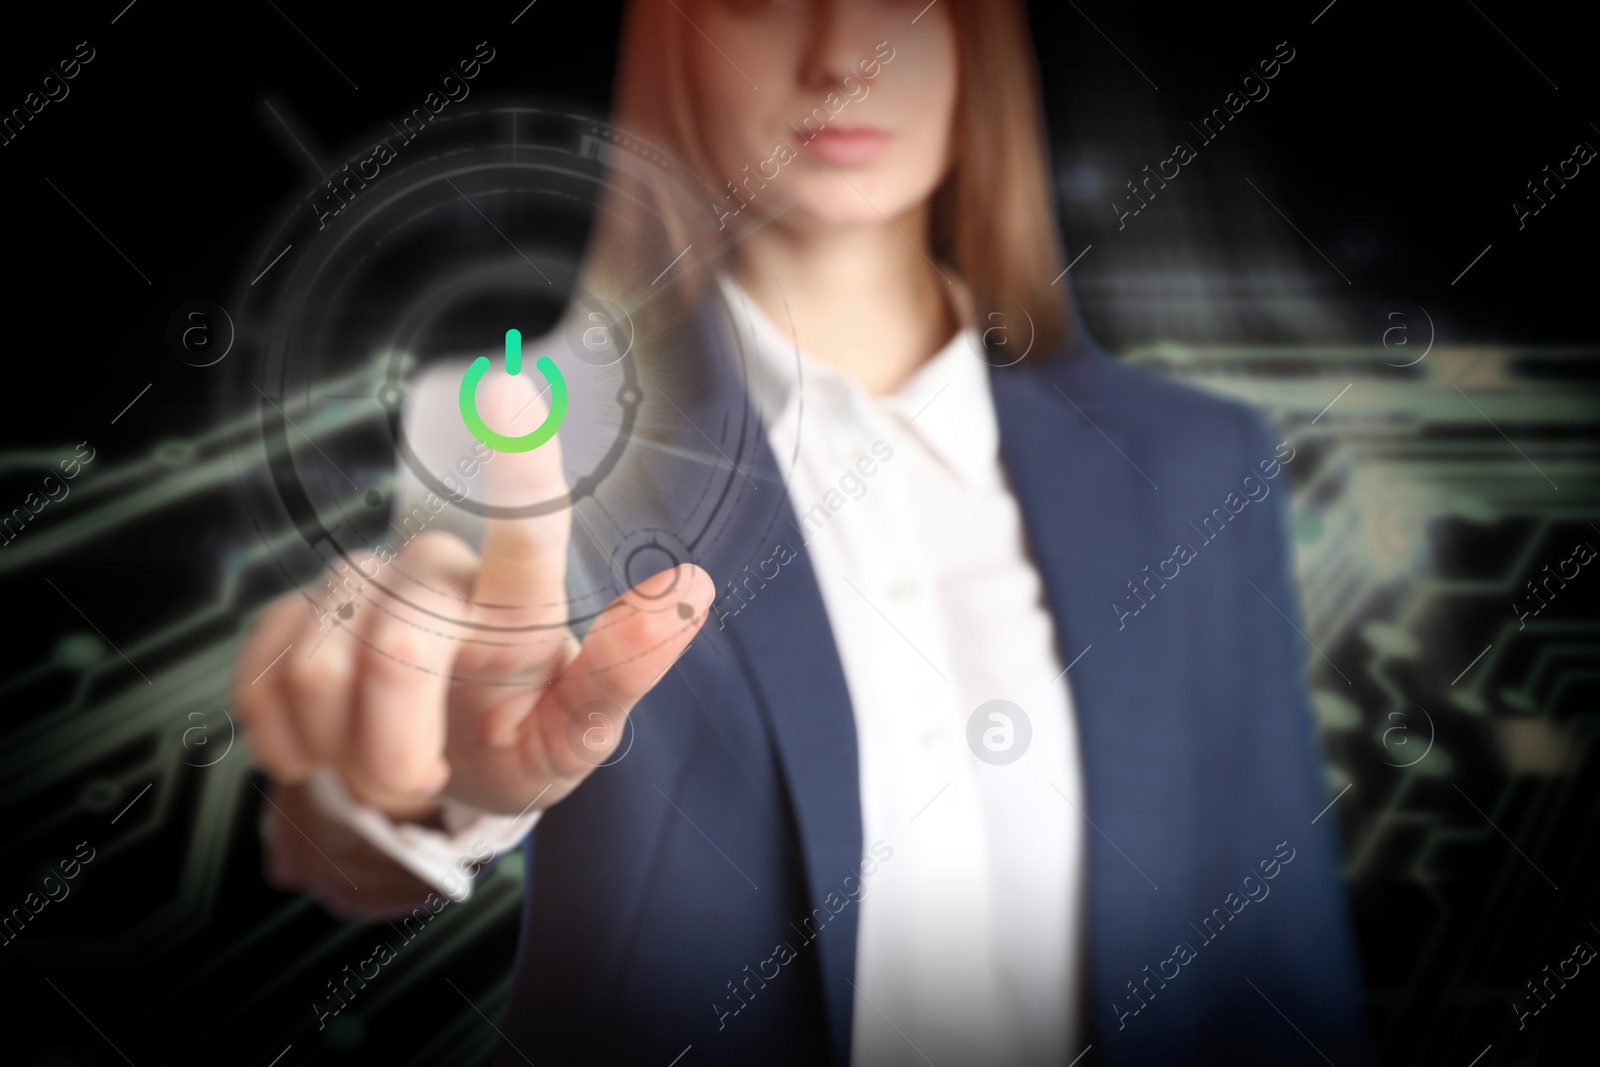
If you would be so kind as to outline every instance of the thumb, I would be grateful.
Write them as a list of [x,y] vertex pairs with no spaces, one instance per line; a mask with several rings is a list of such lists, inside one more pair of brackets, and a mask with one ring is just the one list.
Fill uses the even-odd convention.
[[541,753],[558,776],[582,774],[605,760],[621,739],[623,721],[640,699],[654,687],[688,647],[708,618],[716,587],[709,574],[697,565],[683,564],[647,578],[605,609],[596,619],[578,653],[525,722],[525,750],[531,756]]

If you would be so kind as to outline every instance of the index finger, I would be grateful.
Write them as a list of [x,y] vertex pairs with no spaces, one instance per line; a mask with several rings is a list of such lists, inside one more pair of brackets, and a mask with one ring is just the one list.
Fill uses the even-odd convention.
[[[544,515],[487,520],[481,566],[473,586],[472,601],[488,610],[494,624],[501,627],[564,623],[567,617],[566,560],[571,524],[570,508],[563,505]],[[558,435],[526,452],[496,451],[484,467],[488,504],[500,507],[517,507],[564,498],[568,491]],[[477,411],[489,430],[510,439],[536,433],[550,416],[553,388],[530,364],[514,376],[492,366],[476,389]],[[557,419],[565,402],[557,398]]]

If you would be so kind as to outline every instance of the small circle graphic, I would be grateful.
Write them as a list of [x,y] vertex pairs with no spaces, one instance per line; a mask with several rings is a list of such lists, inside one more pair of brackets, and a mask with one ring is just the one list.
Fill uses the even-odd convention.
[[975,320],[976,335],[974,346],[982,359],[991,366],[1002,369],[1019,363],[1031,350],[1036,340],[1035,326],[1026,309],[1014,303],[1002,302],[984,308]]
[[[210,717],[208,713],[199,711],[191,711],[186,718],[190,721],[195,721],[199,724],[187,728],[182,735],[181,742],[184,749],[198,754],[209,742],[209,725],[204,721]],[[182,761],[191,767],[208,767],[220,762],[230,753],[235,737],[235,730],[233,722],[227,710],[219,705],[218,710],[222,711],[228,727],[228,737],[226,745],[220,755],[207,762],[192,762],[186,759]]]
[[[1405,713],[1398,711],[1388,713],[1388,719],[1392,721],[1399,719],[1397,723],[1384,730],[1380,737],[1380,744],[1388,753],[1400,755],[1409,755],[1412,750],[1401,750],[1407,743],[1409,729],[1405,722]],[[1435,733],[1432,721],[1425,709],[1418,705],[1423,714],[1428,726],[1429,736],[1420,754],[1407,762],[1392,762],[1387,759],[1383,760],[1388,766],[1404,769],[1420,763],[1430,752],[1435,739]],[[1391,740],[1390,734],[1400,735]]]
[[[656,541],[651,541],[632,549],[625,559],[625,575],[631,587],[656,574],[676,568],[681,562],[668,547]],[[635,594],[643,599],[657,601],[666,598],[676,590],[678,578],[675,574],[670,586],[655,595]]]
[[[693,557],[686,545],[669,530],[651,527],[637,530],[627,536],[614,552],[612,568],[622,587],[619,591],[633,609],[642,612],[655,613],[672,610],[681,618],[688,619],[694,615],[693,608],[686,605],[680,587],[683,576],[675,569]],[[641,592],[636,586],[650,577],[669,571],[675,572],[666,586],[649,593]],[[683,614],[687,606],[689,615]]]
[[195,300],[180,305],[169,318],[167,329],[167,341],[172,352],[189,366],[204,367],[219,363],[230,351],[235,339],[234,325],[225,309],[209,301]]
[[[591,767],[609,766],[623,759],[631,749],[633,741],[632,723],[620,706],[602,699],[595,699],[582,704],[568,717],[567,738],[569,749],[579,761]],[[627,745],[619,752],[615,750],[624,738]]]
[[966,729],[966,736],[969,748],[978,759],[991,765],[1000,766],[1014,763],[1026,753],[1032,738],[1031,721],[1023,709],[1015,703],[1004,700],[992,700],[979,705],[969,718]]
[[575,300],[575,314],[569,315],[565,332],[568,347],[581,362],[596,368],[609,367],[627,357],[632,350],[634,337],[634,325],[631,317],[624,308],[614,302],[593,296],[583,295]]
[[1397,300],[1383,304],[1373,314],[1372,325],[1385,351],[1383,362],[1398,369],[1408,368],[1421,362],[1431,350],[1435,340],[1436,331],[1430,315],[1425,309],[1409,301]]

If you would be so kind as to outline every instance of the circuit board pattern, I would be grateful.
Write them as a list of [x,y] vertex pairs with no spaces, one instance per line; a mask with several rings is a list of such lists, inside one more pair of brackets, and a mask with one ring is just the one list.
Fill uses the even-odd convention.
[[[1457,1034],[1477,1013],[1488,1041],[1511,1029],[1503,1004],[1536,969],[1527,953],[1577,935],[1565,901],[1595,886],[1592,744],[1600,638],[1582,573],[1547,611],[1523,625],[1509,607],[1544,564],[1567,558],[1574,540],[1600,544],[1599,459],[1592,349],[1442,348],[1398,371],[1374,347],[1200,348],[1166,345],[1133,351],[1127,359],[1258,406],[1312,462],[1295,464],[1293,520],[1317,715],[1329,755],[1328,794],[1341,824],[1372,996],[1375,1034],[1387,1063],[1465,1050],[1479,1038]],[[74,895],[49,907],[7,945],[11,999],[56,1016],[63,1008],[37,972],[79,966],[59,990],[136,1062],[266,1062],[290,1045],[294,1062],[364,1060],[423,1065],[479,1062],[497,1043],[491,1019],[506,1000],[522,885],[519,860],[499,864],[467,904],[451,908],[323,1032],[306,1006],[342,968],[394,933],[383,924],[338,924],[308,899],[273,893],[260,883],[256,779],[225,707],[235,647],[256,609],[288,584],[312,577],[282,570],[290,545],[256,536],[236,501],[237,483],[266,477],[236,459],[258,428],[242,417],[130,461],[104,457],[39,524],[0,553],[0,576],[18,596],[54,597],[39,577],[48,573],[64,599],[81,588],[71,569],[113,538],[142,544],[197,515],[224,529],[210,583],[183,594],[163,622],[136,633],[100,634],[92,600],[72,598],[45,656],[0,684],[12,716],[0,767],[0,798],[25,817],[10,822],[7,890],[19,900],[45,867],[85,838],[97,851]],[[99,1041],[61,1028],[33,1063],[111,1062]],[[24,480],[68,448],[0,454],[0,472]],[[311,435],[378,414],[372,404],[321,406]],[[377,364],[326,392],[371,393],[385,371]],[[1534,1038],[1504,1037],[1521,1062],[1539,1062]]]

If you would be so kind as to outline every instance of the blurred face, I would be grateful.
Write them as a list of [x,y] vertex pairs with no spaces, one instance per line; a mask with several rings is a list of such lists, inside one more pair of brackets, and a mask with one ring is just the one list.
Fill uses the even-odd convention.
[[919,0],[674,0],[689,24],[680,27],[686,55],[685,72],[700,137],[713,165],[729,212],[752,211],[745,219],[788,204],[780,225],[815,229],[878,225],[923,205],[943,179],[950,165],[952,124],[959,77],[957,51],[947,5]]

